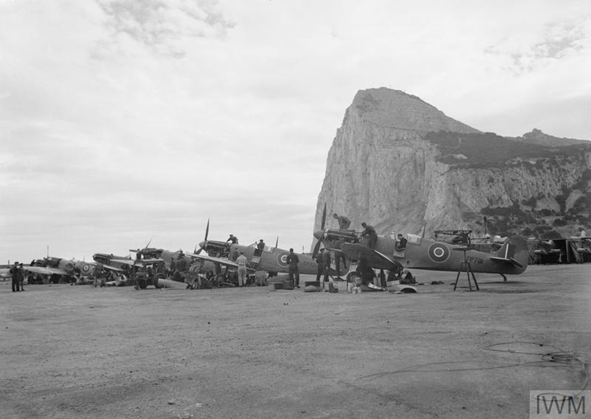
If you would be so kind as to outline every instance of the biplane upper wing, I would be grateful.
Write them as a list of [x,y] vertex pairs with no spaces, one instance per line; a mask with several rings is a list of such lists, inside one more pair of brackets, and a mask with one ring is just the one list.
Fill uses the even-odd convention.
[[186,255],[193,258],[206,261],[209,261],[214,263],[218,263],[224,266],[226,266],[234,268],[238,268],[238,265],[234,262],[228,259],[213,257],[205,255],[200,255],[191,253],[187,253]]
[[365,257],[372,268],[382,269],[395,271],[403,269],[403,266],[398,262],[390,258],[384,254],[374,249],[358,244],[352,244],[344,243],[341,247],[342,252],[348,257],[355,260],[361,259],[361,257]]

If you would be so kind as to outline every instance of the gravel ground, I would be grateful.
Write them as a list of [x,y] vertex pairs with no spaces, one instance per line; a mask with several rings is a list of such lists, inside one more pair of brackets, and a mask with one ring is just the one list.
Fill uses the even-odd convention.
[[[61,285],[30,285],[25,292],[11,293],[9,282],[0,282],[0,312],[2,335],[0,342],[0,418],[245,418],[528,418],[530,390],[545,389],[581,390],[588,384],[591,337],[591,265],[560,266],[532,266],[523,274],[502,282],[499,276],[479,274],[480,292],[470,292],[464,287],[453,292],[454,273],[414,271],[421,285],[417,294],[369,293],[347,294],[342,286],[338,294],[275,290],[265,287],[204,290],[109,288]],[[559,353],[566,362],[549,362],[548,353]],[[444,285],[430,285],[440,279]]]

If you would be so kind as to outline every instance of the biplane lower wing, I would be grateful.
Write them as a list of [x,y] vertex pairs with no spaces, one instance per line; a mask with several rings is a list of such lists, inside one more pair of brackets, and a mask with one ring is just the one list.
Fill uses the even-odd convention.
[[373,268],[395,271],[403,270],[403,266],[398,262],[390,258],[384,254],[374,249],[358,244],[350,244],[346,243],[341,246],[342,252],[351,259],[355,260],[359,260],[364,256],[367,260],[369,265]]

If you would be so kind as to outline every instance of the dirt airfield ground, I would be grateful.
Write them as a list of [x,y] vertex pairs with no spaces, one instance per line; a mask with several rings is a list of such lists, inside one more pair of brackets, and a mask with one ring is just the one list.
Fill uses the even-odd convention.
[[[338,294],[277,290],[267,287],[203,290],[167,290],[58,285],[30,285],[24,293],[11,293],[9,281],[0,283],[2,334],[0,342],[0,417],[5,418],[249,418],[528,418],[530,390],[545,389],[581,390],[588,385],[589,366],[579,361],[556,363],[543,356],[549,353],[577,354],[576,360],[590,361],[591,337],[591,265],[560,266],[532,266],[523,274],[503,283],[500,276],[478,274],[481,292],[468,292],[465,287],[453,292],[454,273],[414,271],[422,285],[418,294],[369,293],[347,294],[342,287]],[[443,285],[429,284],[441,280]]]

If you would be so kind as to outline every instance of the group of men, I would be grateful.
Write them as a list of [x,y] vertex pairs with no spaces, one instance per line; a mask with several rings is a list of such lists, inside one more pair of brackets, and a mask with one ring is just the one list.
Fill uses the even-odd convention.
[[22,263],[15,262],[13,266],[10,270],[11,277],[12,281],[12,292],[25,291],[23,286],[24,284],[25,273],[24,268]]

